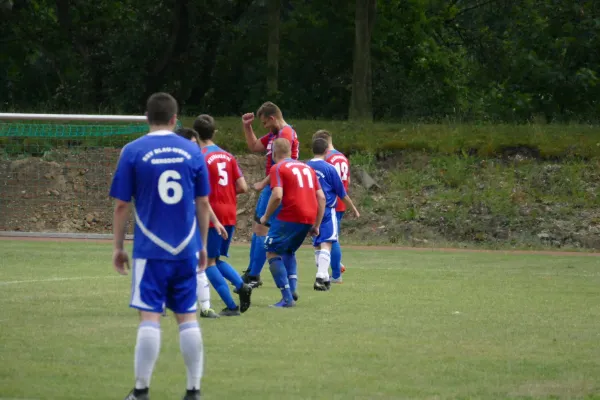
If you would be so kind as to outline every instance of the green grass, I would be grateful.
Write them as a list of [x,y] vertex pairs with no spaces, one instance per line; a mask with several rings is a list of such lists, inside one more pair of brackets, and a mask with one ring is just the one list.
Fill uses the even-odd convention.
[[[266,307],[280,298],[265,269],[265,285],[254,293],[252,308],[242,317],[201,322],[206,350],[205,399],[507,399],[585,399],[600,398],[600,365],[598,288],[600,284],[600,273],[596,257],[400,251],[345,250],[345,262],[348,267],[344,285],[334,287],[330,293],[315,293],[311,288],[314,274],[313,256],[307,248],[298,253],[300,268],[300,302],[294,310],[279,310]],[[0,338],[0,398],[29,399],[121,399],[132,386],[133,352],[137,322],[136,312],[128,308],[130,279],[115,275],[110,264],[111,249],[109,244],[0,241]],[[180,398],[186,377],[178,347],[177,329],[171,317],[162,320],[163,344],[152,382],[153,399]],[[235,246],[231,263],[241,270],[247,259],[247,248]],[[214,308],[223,307],[213,291]]]
[[[368,152],[379,155],[401,151],[424,151],[430,154],[463,155],[469,154],[485,158],[503,156],[515,148],[524,149],[537,157],[544,159],[583,158],[600,158],[600,127],[592,125],[527,124],[519,125],[493,124],[433,124],[389,123],[381,122],[370,124],[342,121],[318,120],[298,120],[287,118],[299,134],[301,145],[301,157],[310,155],[310,137],[319,129],[326,129],[333,133],[336,147],[345,153],[351,154]],[[0,124],[0,155],[4,153],[11,157],[26,153],[40,156],[56,147],[95,147],[99,146],[120,147],[140,134],[125,134],[138,131],[143,134],[143,128],[135,128],[131,125],[116,130],[112,129],[104,131],[97,126],[89,126],[85,129],[57,130],[51,129],[55,124],[48,124],[47,132],[34,128],[40,125],[36,123],[16,129],[14,124]],[[219,143],[229,151],[239,153],[247,151],[240,118],[236,117],[217,118]],[[193,118],[185,117],[181,119],[185,126],[193,125]],[[256,135],[262,135],[265,131],[255,122]]]

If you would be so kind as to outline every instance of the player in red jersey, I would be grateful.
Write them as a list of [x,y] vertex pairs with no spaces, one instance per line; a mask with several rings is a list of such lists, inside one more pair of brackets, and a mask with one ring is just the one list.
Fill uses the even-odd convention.
[[274,163],[272,151],[273,143],[277,138],[286,138],[290,144],[290,155],[292,159],[297,160],[299,155],[299,142],[295,131],[284,119],[281,111],[278,106],[271,102],[266,102],[257,110],[257,116],[268,133],[259,139],[255,136],[252,126],[254,119],[254,113],[243,114],[242,119],[245,136],[249,150],[255,152],[266,152],[266,175],[262,181],[254,184],[254,188],[261,192],[257,203],[251,244],[249,265],[243,276],[245,282],[254,287],[261,286],[260,274],[266,260],[266,254],[264,248],[264,240],[268,230],[269,220],[266,226],[259,223],[260,219],[264,214],[271,194],[271,188],[269,184],[269,172]]
[[304,241],[308,233],[319,235],[319,227],[323,218],[325,205],[325,197],[315,173],[307,164],[291,159],[291,147],[289,141],[283,138],[279,138],[274,141],[275,159],[277,164],[272,167],[269,174],[272,191],[265,213],[260,220],[260,224],[266,224],[279,208],[277,216],[272,221],[264,243],[271,271],[276,285],[282,292],[282,300],[273,306],[278,307],[291,307],[295,305],[294,293],[296,292],[297,276],[296,262],[291,263],[283,256],[294,254]]
[[[325,160],[335,167],[347,193],[350,182],[350,163],[347,157],[339,151],[334,148],[332,142],[332,136],[327,130],[319,130],[313,135],[312,140],[319,138],[326,139],[329,145]],[[335,209],[338,223],[338,241],[332,245],[331,253],[332,283],[342,283],[341,273],[344,273],[346,269],[342,262],[342,254],[339,239],[342,219],[346,210],[346,205],[339,198]]]

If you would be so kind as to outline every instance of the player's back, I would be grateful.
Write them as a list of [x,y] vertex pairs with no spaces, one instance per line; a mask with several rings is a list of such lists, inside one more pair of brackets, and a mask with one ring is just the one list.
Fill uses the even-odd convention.
[[[343,183],[345,190],[348,191],[349,184],[350,178],[350,163],[348,159],[344,154],[337,150],[333,149],[327,153],[326,158],[327,162],[334,166]],[[346,211],[346,206],[339,198],[336,207],[336,211]]]
[[343,187],[343,183],[338,175],[335,167],[323,159],[312,159],[306,163],[314,170],[326,199],[326,210],[336,206],[338,199],[338,194],[345,194],[345,188]]
[[310,224],[315,224],[318,209],[318,205],[316,197],[316,191],[320,188],[319,183],[314,171],[307,164],[291,159],[285,159],[272,167],[271,174],[271,187],[282,187],[283,191],[282,207],[277,217],[281,221]]
[[203,147],[202,151],[208,169],[211,185],[211,191],[209,199],[212,208],[220,222],[225,226],[236,224],[237,198],[236,181],[243,176],[236,159],[233,155],[227,152],[216,145]]
[[196,216],[195,197],[207,195],[209,189],[206,180],[204,159],[197,145],[169,131],[158,131],[146,135],[126,145],[123,149],[111,190],[111,196],[127,201],[133,196],[135,203],[134,213],[136,222],[133,254],[134,258],[157,259],[181,259],[194,257],[198,249],[198,242],[193,240],[198,230]]

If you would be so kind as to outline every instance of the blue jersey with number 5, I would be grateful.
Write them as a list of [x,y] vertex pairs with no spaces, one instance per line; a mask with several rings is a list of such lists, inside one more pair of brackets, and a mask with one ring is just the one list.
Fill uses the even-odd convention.
[[110,196],[126,202],[135,199],[134,213],[135,219],[133,258],[173,260],[192,258],[202,248],[195,208],[195,198],[209,195],[210,190],[208,174],[204,158],[198,145],[169,131],[157,131],[148,134],[126,145],[122,151],[110,190]]

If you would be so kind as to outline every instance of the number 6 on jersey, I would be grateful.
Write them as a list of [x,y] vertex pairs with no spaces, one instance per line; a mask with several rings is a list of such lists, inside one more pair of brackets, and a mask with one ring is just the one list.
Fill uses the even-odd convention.
[[[175,180],[180,180],[181,176],[178,171],[172,170],[165,170],[160,176],[158,180],[158,192],[161,199],[164,203],[171,205],[177,204],[182,199],[183,195],[183,189],[180,183]],[[168,180],[173,178],[174,180]]]

